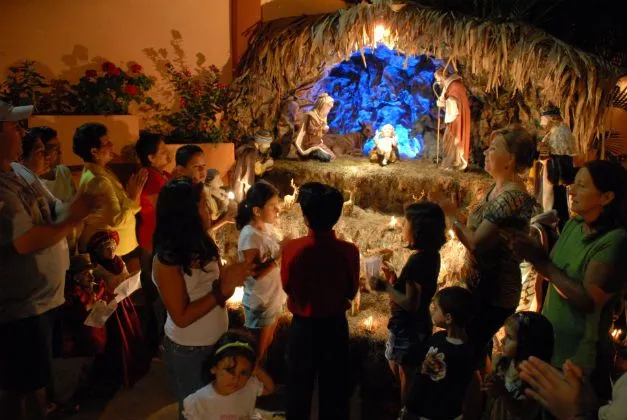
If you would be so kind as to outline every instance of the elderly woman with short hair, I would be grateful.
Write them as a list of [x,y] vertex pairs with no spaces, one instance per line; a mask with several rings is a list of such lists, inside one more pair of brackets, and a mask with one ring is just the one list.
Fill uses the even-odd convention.
[[505,227],[521,232],[528,232],[530,218],[541,210],[533,197],[528,194],[521,174],[528,170],[532,165],[536,148],[534,140],[526,130],[516,126],[492,132],[489,148],[485,152],[485,171],[492,176],[494,183],[487,195],[470,214],[466,226],[460,222],[457,208],[445,200],[441,204],[459,239],[465,246],[469,253],[470,277],[468,281],[478,302],[477,313],[468,327],[468,334],[478,359],[484,358],[488,352],[488,347],[495,333],[502,327],[505,320],[514,313],[519,303],[521,292],[521,276],[519,262],[504,244],[498,232]]

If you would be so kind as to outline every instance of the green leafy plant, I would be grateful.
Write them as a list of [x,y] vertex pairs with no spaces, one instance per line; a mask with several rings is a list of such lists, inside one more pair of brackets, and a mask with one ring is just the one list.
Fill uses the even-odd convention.
[[227,103],[227,87],[219,82],[220,72],[218,68],[212,65],[207,68],[199,65],[193,74],[184,64],[179,62],[176,66],[169,61],[165,63],[166,77],[178,97],[178,109],[161,115],[162,120],[172,128],[169,134],[172,139],[199,142],[222,142],[224,135],[217,123],[217,116],[224,111]]
[[15,106],[32,105],[36,105],[42,94],[42,91],[48,87],[43,76],[35,69],[35,61],[24,60],[17,65],[9,67],[9,71],[5,80],[0,86],[0,96],[2,100]]

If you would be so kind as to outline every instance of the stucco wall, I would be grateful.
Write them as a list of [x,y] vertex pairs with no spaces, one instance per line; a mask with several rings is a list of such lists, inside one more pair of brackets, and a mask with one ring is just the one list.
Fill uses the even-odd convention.
[[225,83],[231,80],[230,44],[230,0],[117,0],[95,1],[61,0],[3,0],[0,12],[0,72],[3,77],[8,66],[24,59],[40,61],[42,73],[49,77],[59,77],[74,80],[84,73],[85,68],[93,68],[94,62],[111,61],[120,66],[125,66],[127,62],[135,61],[143,65],[147,72],[155,73],[151,63],[143,50],[147,48],[167,48],[171,55],[172,30],[180,31],[183,42],[182,46],[193,66],[198,52],[205,56],[208,64],[213,64],[222,69]]
[[262,10],[262,20],[268,21],[291,16],[297,16],[305,14],[314,14],[332,12],[347,5],[342,0],[261,0]]

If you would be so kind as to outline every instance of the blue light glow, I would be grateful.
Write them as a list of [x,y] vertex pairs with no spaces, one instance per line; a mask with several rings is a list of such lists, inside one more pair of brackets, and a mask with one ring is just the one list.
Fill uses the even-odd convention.
[[[409,158],[415,158],[420,154],[423,148],[423,142],[422,135],[417,135],[413,137],[410,137],[410,131],[406,128],[399,124],[395,126],[395,131],[398,138],[398,145],[400,157]],[[364,144],[363,151],[365,155],[368,155],[374,146],[374,138],[371,138]]]
[[[434,79],[434,72],[442,63],[424,56],[407,57],[380,44],[375,50],[369,49],[364,51],[367,68],[364,67],[362,57],[359,52],[352,55],[350,59],[339,64],[330,70],[327,76],[316,83],[311,92],[312,97],[316,97],[323,92],[329,93],[336,101],[328,117],[330,132],[343,134],[360,130],[360,122],[371,122],[376,131],[386,124],[393,124],[399,139],[399,150],[401,157],[414,158],[422,151],[422,136],[411,132],[415,124],[435,103],[432,87]],[[368,154],[374,145],[371,138],[364,146],[364,154]]]

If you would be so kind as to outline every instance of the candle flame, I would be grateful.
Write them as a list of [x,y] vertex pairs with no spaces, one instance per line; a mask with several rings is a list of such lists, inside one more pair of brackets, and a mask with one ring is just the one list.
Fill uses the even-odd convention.
[[622,334],[623,334],[623,330],[622,329],[614,328],[610,333],[610,334],[614,340],[619,340]]
[[229,191],[227,194],[227,198],[230,200],[234,200],[235,199],[235,195],[233,191]]
[[390,229],[394,229],[395,228],[397,224],[397,220],[395,216],[392,216],[390,220],[389,225]]
[[372,315],[371,315],[363,321],[363,325],[365,329],[369,331],[373,331],[374,329],[374,320]]
[[455,231],[453,229],[449,229],[448,232],[449,238],[450,240],[454,240],[456,238]]
[[243,298],[244,292],[244,288],[242,287],[236,287],[233,295],[227,300],[227,304],[234,306],[241,304]]

